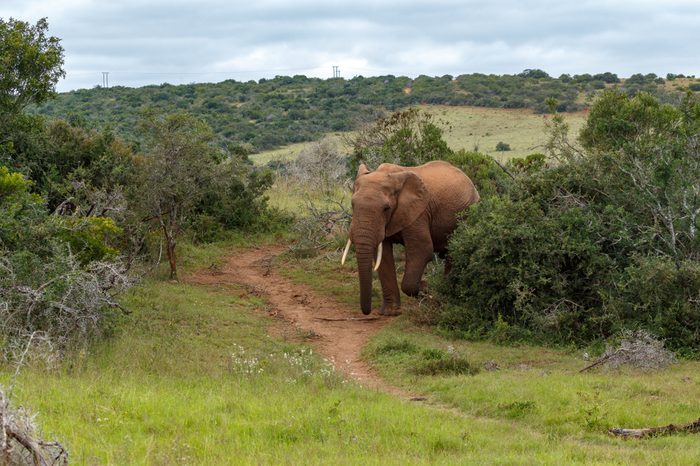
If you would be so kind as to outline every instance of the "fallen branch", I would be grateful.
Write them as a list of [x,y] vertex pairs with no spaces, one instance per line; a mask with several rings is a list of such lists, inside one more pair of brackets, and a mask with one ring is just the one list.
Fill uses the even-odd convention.
[[670,424],[666,426],[635,429],[615,428],[608,429],[609,434],[625,438],[636,438],[638,439],[655,436],[667,435],[684,432],[685,433],[696,433],[700,432],[700,418],[690,423],[678,425]]
[[609,360],[612,355],[617,353],[612,353],[605,355],[595,361],[589,365],[580,370],[579,373],[582,373],[598,366],[604,363]]
[[5,397],[2,387],[0,387],[0,464],[31,464],[37,466],[43,466],[64,465],[68,464],[68,454],[65,448],[58,442],[45,442],[35,437],[36,429],[31,415],[22,409],[17,410],[10,408],[9,399]]

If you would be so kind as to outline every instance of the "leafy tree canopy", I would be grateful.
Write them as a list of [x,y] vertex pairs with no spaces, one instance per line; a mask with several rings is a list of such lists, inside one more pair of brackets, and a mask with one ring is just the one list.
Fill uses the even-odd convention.
[[34,25],[11,18],[7,21],[0,18],[0,113],[10,112],[15,114],[19,112],[29,103],[40,104],[55,94],[55,86],[60,78],[66,75],[63,68],[63,49],[58,38],[47,35],[48,25],[46,18],[42,18]]

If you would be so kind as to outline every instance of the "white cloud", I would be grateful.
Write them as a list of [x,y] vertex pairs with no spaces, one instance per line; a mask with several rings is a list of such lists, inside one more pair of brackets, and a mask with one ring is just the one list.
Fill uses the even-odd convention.
[[52,34],[61,38],[66,52],[66,78],[59,86],[60,90],[92,86],[101,82],[101,71],[109,71],[112,84],[141,85],[152,83],[259,79],[282,74],[330,77],[333,65],[339,65],[342,76],[389,74],[415,76],[472,73],[517,73],[526,68],[540,68],[552,74],[611,71],[624,76],[639,72],[700,74],[695,48],[700,38],[700,3],[688,0],[650,1],[557,0],[490,0],[386,1],[256,0],[245,3],[214,0],[199,2],[176,0],[99,2],[92,0],[5,0],[0,6],[0,16],[33,21],[47,15]]

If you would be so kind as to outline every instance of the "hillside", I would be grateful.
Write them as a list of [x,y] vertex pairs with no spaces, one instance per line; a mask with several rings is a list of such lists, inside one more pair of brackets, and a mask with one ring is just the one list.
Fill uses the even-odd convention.
[[674,85],[654,75],[634,75],[623,82],[613,73],[552,77],[539,70],[527,70],[517,75],[494,75],[474,74],[436,77],[422,76],[415,78],[388,76],[326,79],[281,76],[271,79],[243,82],[229,80],[213,84],[162,85],[137,88],[118,87],[86,89],[60,94],[58,98],[31,110],[49,117],[65,118],[88,128],[110,127],[129,140],[138,141],[138,124],[145,109],[152,108],[165,112],[184,110],[201,117],[213,128],[223,144],[240,151],[257,152],[295,143],[313,140],[328,132],[348,131],[386,111],[419,104],[521,109],[543,112],[547,109],[546,99],[556,98],[559,111],[576,111],[585,108],[597,91],[606,87],[618,86],[631,94],[644,90],[654,93],[663,100],[677,100],[687,89],[687,83],[677,80]]

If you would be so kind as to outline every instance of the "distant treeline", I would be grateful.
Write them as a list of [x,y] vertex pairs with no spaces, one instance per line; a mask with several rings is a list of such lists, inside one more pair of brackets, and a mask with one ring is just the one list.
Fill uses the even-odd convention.
[[596,92],[607,87],[618,87],[631,96],[642,90],[652,93],[663,101],[678,101],[681,95],[688,90],[687,84],[667,85],[667,80],[675,80],[683,75],[668,75],[666,80],[654,74],[636,74],[624,80],[612,73],[550,76],[542,70],[528,69],[516,75],[465,74],[455,77],[448,75],[438,77],[420,76],[415,78],[388,76],[323,79],[300,76],[279,76],[273,79],[243,82],[229,80],[218,83],[175,85],[166,84],[134,88],[120,87],[84,89],[62,94],[32,111],[52,117],[66,118],[74,124],[88,128],[111,127],[127,139],[137,142],[134,128],[146,109],[151,108],[163,113],[186,111],[205,120],[229,149],[245,152],[256,152],[292,143],[313,140],[327,132],[352,130],[362,123],[375,120],[381,113],[419,104],[466,105],[497,108],[530,108],[537,112],[547,112],[547,99],[556,99],[558,111],[567,112],[580,110],[588,106]]

